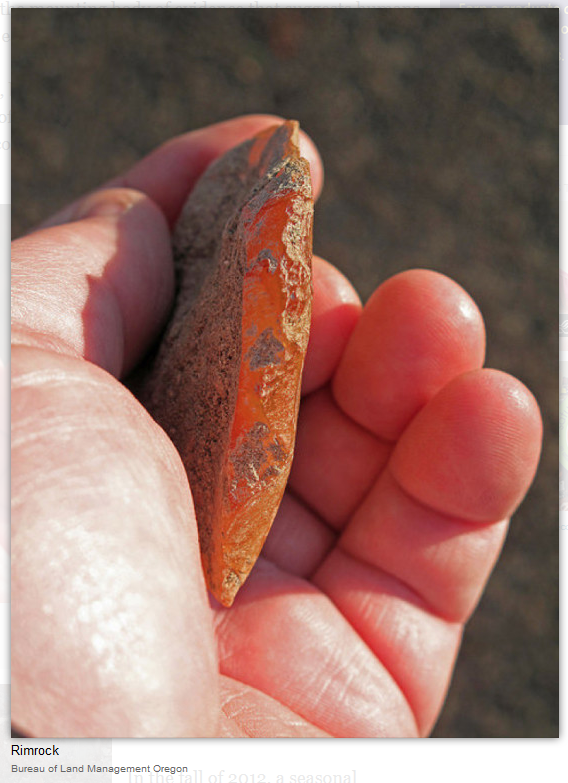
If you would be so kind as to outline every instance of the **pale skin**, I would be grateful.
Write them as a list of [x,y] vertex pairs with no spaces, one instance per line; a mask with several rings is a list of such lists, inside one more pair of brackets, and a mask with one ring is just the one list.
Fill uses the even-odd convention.
[[[125,174],[69,206],[12,245],[12,718],[17,729],[31,736],[399,737],[428,735],[442,707],[462,635],[499,554],[510,518],[532,482],[539,458],[542,427],[537,403],[521,382],[506,374],[484,368],[485,331],[478,307],[458,284],[430,270],[408,270],[384,282],[363,308],[352,286],[332,264],[314,257],[314,314],[304,377],[296,454],[287,492],[257,566],[229,610],[209,598],[204,585],[190,486],[173,444],[121,382],[147,352],[167,317],[174,291],[170,230],[189,191],[209,161],[275,121],[269,116],[241,118],[179,137],[160,147]],[[315,194],[322,188],[322,164],[312,142],[304,135],[301,150],[310,161]]]

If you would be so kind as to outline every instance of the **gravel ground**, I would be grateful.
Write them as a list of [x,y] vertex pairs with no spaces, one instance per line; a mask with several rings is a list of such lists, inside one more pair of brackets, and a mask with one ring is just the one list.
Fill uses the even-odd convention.
[[13,231],[16,236],[64,203],[117,172],[172,135],[247,112],[271,112],[298,119],[318,144],[326,165],[326,185],[316,213],[315,250],[346,272],[365,299],[388,276],[407,267],[426,266],[455,277],[475,298],[486,316],[489,344],[487,364],[516,374],[536,393],[545,419],[545,447],[536,483],[515,518],[501,561],[466,635],[448,701],[433,735],[439,737],[553,737],[558,735],[558,420],[557,352],[558,232],[558,12],[553,10],[253,10],[80,10],[30,10],[12,13],[13,153]]

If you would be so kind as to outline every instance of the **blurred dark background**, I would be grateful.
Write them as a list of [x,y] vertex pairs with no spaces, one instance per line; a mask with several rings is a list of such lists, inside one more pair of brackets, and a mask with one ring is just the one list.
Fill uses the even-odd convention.
[[545,446],[537,480],[515,519],[498,568],[468,629],[450,693],[434,737],[558,737],[558,538],[557,363],[558,221],[558,10],[235,10],[14,10],[12,16],[13,173],[12,193],[14,237],[65,203],[117,173],[170,136],[244,113],[267,112],[298,119],[318,144],[326,166],[326,187],[316,210],[315,250],[345,271],[365,299],[383,279],[407,267],[425,266],[452,276],[474,296],[485,315],[489,340],[487,364],[517,374],[536,394],[545,420]]

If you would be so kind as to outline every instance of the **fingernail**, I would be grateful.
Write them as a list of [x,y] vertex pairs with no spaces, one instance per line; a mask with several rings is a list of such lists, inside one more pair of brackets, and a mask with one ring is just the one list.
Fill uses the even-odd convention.
[[92,217],[118,217],[124,214],[132,207],[135,202],[129,194],[125,193],[110,192],[100,191],[79,202],[74,210],[73,219],[77,220]]

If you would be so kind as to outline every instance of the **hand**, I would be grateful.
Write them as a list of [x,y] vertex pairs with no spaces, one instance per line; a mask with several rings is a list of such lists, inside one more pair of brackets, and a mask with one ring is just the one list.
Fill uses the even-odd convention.
[[[174,139],[138,163],[127,174],[67,207],[43,226],[13,243],[12,360],[12,717],[16,728],[33,736],[411,736],[428,734],[441,708],[463,630],[498,555],[511,516],[535,476],[542,426],[536,401],[520,382],[500,372],[483,369],[485,332],[478,309],[466,293],[448,278],[427,270],[405,271],[381,285],[363,310],[350,284],[330,263],[314,258],[314,316],[305,372],[296,453],[288,490],[257,566],[230,610],[208,601],[201,570],[194,512],[185,472],[172,443],[120,381],[138,364],[165,322],[174,295],[170,230],[189,191],[210,160],[275,121],[267,117],[244,117]],[[310,159],[315,192],[322,188],[322,167],[314,145],[304,136],[302,153]]]

